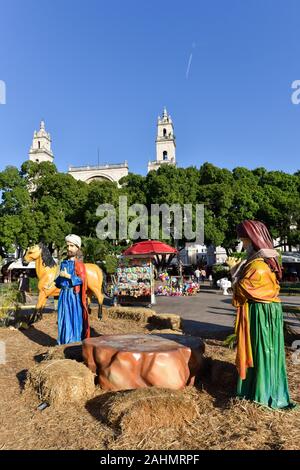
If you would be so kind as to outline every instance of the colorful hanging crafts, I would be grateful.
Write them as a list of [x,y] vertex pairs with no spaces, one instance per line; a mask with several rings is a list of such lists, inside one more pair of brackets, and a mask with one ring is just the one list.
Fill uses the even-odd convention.
[[[117,293],[118,296],[134,297],[134,298],[151,296],[152,292],[153,280],[153,271],[151,263],[146,260],[130,260],[132,265],[130,267],[127,259],[126,263],[121,263],[117,270],[117,276],[118,280]],[[138,265],[134,265],[135,262]]]

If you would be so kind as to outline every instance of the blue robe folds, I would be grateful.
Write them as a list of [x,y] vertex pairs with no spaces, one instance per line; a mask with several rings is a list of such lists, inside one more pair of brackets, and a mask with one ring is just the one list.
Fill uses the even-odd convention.
[[74,287],[77,286],[82,285],[82,279],[75,274],[75,261],[71,260],[62,261],[60,270],[62,271],[66,269],[71,276],[71,280],[60,276],[57,278],[55,283],[57,287],[61,289],[58,302],[58,344],[65,344],[82,341],[83,337],[83,307],[80,293],[74,293]]

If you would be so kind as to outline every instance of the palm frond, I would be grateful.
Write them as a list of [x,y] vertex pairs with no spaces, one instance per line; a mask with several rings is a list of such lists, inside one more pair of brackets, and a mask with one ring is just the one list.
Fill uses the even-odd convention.
[[231,334],[223,341],[223,345],[228,347],[230,349],[234,349],[236,347],[237,343],[237,335],[235,334]]

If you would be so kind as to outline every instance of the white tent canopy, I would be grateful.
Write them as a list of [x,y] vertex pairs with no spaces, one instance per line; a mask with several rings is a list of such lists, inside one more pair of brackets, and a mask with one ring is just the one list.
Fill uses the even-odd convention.
[[31,269],[35,269],[35,262],[33,261],[31,262],[26,266],[22,264],[22,260],[20,258],[9,265],[8,270],[18,269],[21,270]]

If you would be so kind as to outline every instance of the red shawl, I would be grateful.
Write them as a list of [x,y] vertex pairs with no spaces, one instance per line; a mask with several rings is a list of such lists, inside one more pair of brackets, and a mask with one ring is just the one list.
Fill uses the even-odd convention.
[[76,293],[79,293],[81,289],[81,297],[83,309],[83,328],[84,338],[89,338],[90,336],[90,330],[88,314],[87,303],[87,294],[86,296],[87,288],[87,278],[86,269],[84,263],[80,261],[76,260],[75,261],[75,274],[82,279],[82,286],[75,286],[74,289]]
[[[274,247],[272,238],[265,224],[259,221],[246,220],[237,226],[237,232],[238,236],[242,238],[249,238],[255,251],[258,251],[262,249],[273,249]],[[278,262],[277,258],[265,258],[264,260],[269,266],[272,271],[275,272],[277,279],[280,281],[282,277],[282,273],[281,268]]]

